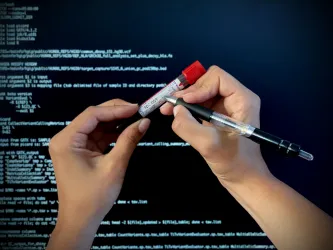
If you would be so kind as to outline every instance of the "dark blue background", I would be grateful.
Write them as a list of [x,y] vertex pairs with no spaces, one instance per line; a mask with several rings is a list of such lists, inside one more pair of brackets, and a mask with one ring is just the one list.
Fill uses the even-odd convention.
[[[168,66],[168,73],[148,75],[135,73],[138,77],[125,73],[119,77],[111,73],[104,73],[107,79],[137,79],[150,82],[164,82],[172,79],[179,74],[180,70],[195,60],[199,60],[207,67],[214,64],[219,66],[234,76],[250,89],[259,95],[262,101],[261,127],[265,130],[302,145],[304,149],[314,154],[316,160],[309,162],[299,159],[286,159],[264,150],[264,155],[269,167],[276,176],[294,188],[327,212],[333,214],[330,198],[333,185],[330,180],[333,172],[331,165],[331,114],[332,80],[333,74],[332,65],[333,45],[332,26],[332,4],[276,1],[105,1],[77,1],[42,3],[38,19],[43,21],[39,26],[40,35],[35,46],[49,48],[74,48],[91,49],[130,48],[135,53],[174,53],[174,59],[165,61],[162,65]],[[127,91],[113,93],[111,92],[98,97],[96,102],[117,96],[139,102],[145,100],[151,93],[141,97]],[[145,60],[133,62],[145,66]]]
[[[28,44],[24,48],[67,49],[132,49],[132,53],[173,53],[174,60],[109,60],[40,60],[41,65],[77,65],[81,63],[89,65],[159,65],[168,67],[168,72],[150,73],[121,73],[107,72],[101,73],[53,72],[48,74],[54,82],[167,82],[178,76],[181,70],[195,60],[199,60],[206,68],[214,64],[224,69],[261,97],[261,129],[300,144],[315,156],[312,163],[301,159],[287,159],[273,152],[263,149],[264,158],[274,175],[292,187],[332,216],[333,213],[331,198],[333,189],[331,159],[332,155],[331,108],[333,70],[332,69],[333,44],[332,25],[332,4],[283,1],[114,1],[105,0],[85,1],[55,1],[37,2],[41,9],[31,23],[39,28],[36,43]],[[199,155],[192,148],[138,148],[132,159],[120,199],[148,199],[150,205],[148,210],[114,208],[109,217],[168,218],[221,218],[229,223],[229,230],[252,230],[257,227],[250,217],[219,184]],[[120,89],[100,90],[53,90],[36,91],[34,98],[44,108],[35,114],[27,116],[12,113],[16,119],[61,120],[70,120],[87,106],[100,103],[116,97],[135,102],[141,103],[154,93],[153,89],[134,91]],[[145,138],[146,141],[182,141],[171,132],[172,117],[164,117],[156,113],[151,128]],[[52,136],[56,131],[35,131],[36,137]]]

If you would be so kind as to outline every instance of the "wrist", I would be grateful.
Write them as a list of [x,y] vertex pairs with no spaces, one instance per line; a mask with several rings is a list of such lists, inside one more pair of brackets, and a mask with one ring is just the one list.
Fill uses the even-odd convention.
[[102,220],[102,219],[96,217],[94,218],[86,217],[88,216],[78,214],[69,216],[70,215],[63,215],[59,210],[56,226],[55,228],[56,232],[71,232],[79,234],[81,233],[84,234],[92,233],[96,233],[100,224]]
[[96,233],[99,227],[94,223],[88,223],[81,220],[76,222],[72,220],[62,221],[64,220],[58,220],[56,225],[50,237],[47,250],[60,249],[90,249]]
[[264,161],[260,161],[249,166],[244,166],[240,172],[233,178],[218,178],[222,186],[226,188],[229,192],[233,193],[234,192],[238,193],[247,192],[251,192],[258,193],[265,186],[269,185],[275,181],[276,179],[272,174],[267,167],[266,163]]
[[220,182],[242,207],[254,217],[256,217],[255,212],[257,205],[260,204],[266,203],[269,201],[269,197],[275,192],[276,187],[280,185],[280,181],[276,178],[268,171],[266,172],[254,173],[248,174],[240,181],[234,181],[236,182],[228,181],[224,181]]
[[57,219],[57,226],[63,230],[66,228],[72,228],[76,230],[87,228],[97,230],[105,215],[103,215],[100,211],[96,212],[96,209],[92,208],[85,207],[83,208],[79,208],[67,205],[59,204],[58,214]]
[[81,221],[74,222],[72,221],[57,221],[56,225],[53,232],[54,232],[57,234],[65,234],[63,233],[70,234],[92,234],[97,232],[98,228],[97,223],[89,223]]

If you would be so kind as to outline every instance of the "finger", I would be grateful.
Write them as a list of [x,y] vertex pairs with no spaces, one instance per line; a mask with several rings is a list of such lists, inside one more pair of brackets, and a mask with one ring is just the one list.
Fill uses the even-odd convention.
[[176,106],[174,109],[174,113],[175,117],[172,126],[173,131],[181,138],[192,146],[203,155],[205,154],[205,149],[210,142],[215,142],[217,138],[214,135],[214,128],[201,125],[191,114],[185,107],[181,106]]
[[[171,105],[173,104],[166,102],[168,103],[163,104],[160,108],[160,112],[164,115],[172,115],[173,113],[173,109],[174,105]],[[218,102],[219,98],[220,99],[222,98],[218,96],[215,97],[210,99],[205,102],[204,102],[199,105],[205,106],[203,107],[211,108],[214,104]],[[182,95],[178,96],[176,96],[180,98],[181,96]],[[215,111],[217,111],[216,109]]]
[[132,103],[130,103],[121,99],[114,99],[107,101],[98,105],[99,106],[109,106],[124,105],[132,105]]
[[188,92],[184,96],[183,94],[183,98],[186,102],[193,103],[199,103],[204,102],[213,97],[219,95],[223,97],[227,97],[231,95],[236,92],[244,92],[246,87],[241,84],[234,78],[226,72],[220,68],[216,66],[212,66],[196,83],[190,87]]
[[109,122],[115,120],[126,118],[130,117],[136,113],[138,109],[138,105],[134,104],[134,105],[109,106],[92,106],[88,108],[84,111],[78,116],[69,124],[68,129],[73,132],[87,134],[91,133],[95,129],[99,122]]
[[172,115],[173,109],[174,106],[170,103],[166,102],[168,103],[163,104],[160,108],[160,112],[164,115]]
[[[164,115],[172,115],[173,113],[173,105],[167,102],[168,103],[163,104],[160,108],[161,113]],[[173,96],[177,97],[178,98],[182,98],[183,96],[184,95],[190,92],[193,92],[193,89],[194,85],[192,85],[192,86],[184,90],[179,91],[174,93]]]
[[128,162],[132,154],[138,143],[146,132],[149,127],[150,123],[150,119],[145,118],[136,122],[125,129],[119,136],[114,147],[111,151],[111,152],[106,156],[111,158],[112,159],[116,159],[121,162]]
[[177,97],[181,97],[189,92],[190,92],[194,91],[190,88],[193,88],[194,85],[191,85],[191,86],[183,90],[175,92],[173,95],[173,96]]
[[[214,76],[212,78],[212,71],[215,75],[214,71],[216,71],[215,67],[213,65],[204,75],[197,80],[196,84],[192,85],[188,88],[184,90],[179,91],[174,94],[175,97],[182,97],[186,102],[193,103],[203,103],[211,98],[216,96],[218,93],[218,82],[211,81]],[[169,104],[164,104],[160,109],[161,113],[165,115],[171,115],[173,111],[173,106]]]
[[184,101],[191,103],[203,103],[215,96],[222,96],[224,100],[218,102],[218,104],[214,105],[214,110],[225,113],[238,120],[249,123],[255,126],[259,126],[260,98],[254,93],[243,85],[232,76],[223,70],[216,66],[212,66],[196,83],[195,85],[191,86],[191,91],[183,96]]

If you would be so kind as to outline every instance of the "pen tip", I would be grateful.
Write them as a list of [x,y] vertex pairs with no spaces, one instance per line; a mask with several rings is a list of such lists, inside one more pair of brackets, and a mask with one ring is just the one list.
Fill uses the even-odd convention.
[[176,98],[172,96],[164,96],[164,99],[168,102],[175,104],[177,99],[178,98]]
[[311,154],[305,151],[301,150],[300,149],[299,155],[300,157],[306,160],[311,161],[314,159],[314,156]]

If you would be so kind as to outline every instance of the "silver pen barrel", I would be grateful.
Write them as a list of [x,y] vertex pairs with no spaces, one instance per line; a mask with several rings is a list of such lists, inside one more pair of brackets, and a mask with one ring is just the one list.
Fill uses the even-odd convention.
[[250,137],[255,129],[256,128],[250,125],[237,121],[234,119],[219,113],[215,112],[211,115],[211,123],[218,127],[220,127],[229,132],[233,132],[246,137]]

